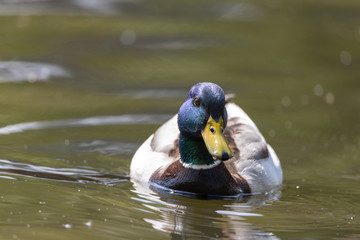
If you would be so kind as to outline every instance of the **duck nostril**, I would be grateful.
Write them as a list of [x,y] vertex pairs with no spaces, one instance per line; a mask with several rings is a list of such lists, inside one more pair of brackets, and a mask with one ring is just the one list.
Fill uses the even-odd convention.
[[225,150],[222,152],[222,156],[221,160],[225,160],[224,161],[229,159],[229,155]]

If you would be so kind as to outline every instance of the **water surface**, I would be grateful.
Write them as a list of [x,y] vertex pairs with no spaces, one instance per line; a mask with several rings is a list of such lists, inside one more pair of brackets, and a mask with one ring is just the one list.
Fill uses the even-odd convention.
[[[0,238],[5,239],[200,239],[360,239],[360,164],[360,116],[357,112],[360,104],[360,47],[360,4],[356,0],[336,1],[283,1],[279,0],[253,1],[139,1],[135,0],[87,1],[74,0],[70,1],[0,1],[0,186]],[[142,142],[164,122],[176,113],[191,86],[199,81],[212,81],[222,86],[227,93],[236,93],[236,101],[252,118],[279,156],[284,171],[284,185],[281,191],[266,195],[209,201],[150,191],[146,186],[134,186],[129,177],[131,157]]]

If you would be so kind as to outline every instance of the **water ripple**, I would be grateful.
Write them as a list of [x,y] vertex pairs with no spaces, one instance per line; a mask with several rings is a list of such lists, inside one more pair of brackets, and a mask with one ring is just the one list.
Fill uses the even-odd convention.
[[0,15],[6,16],[11,15],[52,15],[56,14],[69,15],[74,15],[94,13],[111,15],[113,14],[117,14],[122,12],[122,8],[121,4],[128,3],[136,3],[142,0],[80,0],[60,1],[36,0],[28,0],[24,1],[18,0],[4,0],[0,2]]
[[199,48],[208,47],[215,45],[215,44],[211,42],[199,41],[198,41],[175,40],[171,41],[154,42],[142,44],[138,47],[151,50],[194,50]]
[[0,83],[5,82],[27,82],[46,81],[52,78],[59,77],[69,77],[72,75],[62,67],[57,65],[45,63],[22,62],[18,61],[8,61],[6,62],[0,62]]
[[93,170],[72,168],[54,168],[23,163],[0,159],[0,174],[5,174],[0,176],[2,178],[6,178],[15,179],[6,175],[13,175],[29,177],[66,182],[90,183],[94,183],[108,185],[115,185],[121,182],[129,181],[129,177],[126,175],[120,175],[104,173]]
[[127,115],[113,116],[107,116],[93,117],[81,119],[68,119],[60,120],[44,121],[40,121],[20,123],[10,125],[0,128],[0,135],[7,135],[32,130],[38,130],[58,128],[80,127],[93,126],[118,125],[125,125],[148,124],[159,124],[169,119],[172,115],[164,114],[125,114]]
[[131,98],[140,99],[145,99],[149,98],[152,99],[157,98],[155,99],[172,98],[182,98],[187,95],[187,91],[183,90],[165,89],[139,89],[133,90],[127,89],[125,90],[120,92],[118,96],[121,97]]
[[153,192],[147,184],[143,184],[133,181],[134,185],[134,192],[138,195],[132,198],[134,204],[133,208],[143,214],[143,220],[152,226],[154,229],[172,234],[174,236],[179,235],[181,236],[190,235],[196,238],[204,237],[214,239],[279,239],[274,233],[260,230],[248,222],[248,219],[256,217],[255,221],[263,221],[264,214],[253,212],[267,202],[277,198],[278,194],[260,195],[255,195],[239,199],[227,200],[200,201],[165,192]]
[[264,215],[260,214],[245,212],[230,211],[226,210],[216,210],[216,213],[223,215],[239,216],[244,217],[252,217],[254,216],[261,217]]

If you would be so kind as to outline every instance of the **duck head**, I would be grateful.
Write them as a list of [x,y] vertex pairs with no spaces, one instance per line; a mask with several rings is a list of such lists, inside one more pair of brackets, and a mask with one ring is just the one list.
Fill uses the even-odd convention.
[[194,141],[203,141],[209,154],[214,158],[221,160],[227,160],[233,156],[223,133],[227,123],[227,114],[225,106],[225,97],[222,88],[215,84],[205,82],[194,85],[191,89],[185,101],[180,108],[178,115],[178,125],[181,135],[185,136],[185,137]]

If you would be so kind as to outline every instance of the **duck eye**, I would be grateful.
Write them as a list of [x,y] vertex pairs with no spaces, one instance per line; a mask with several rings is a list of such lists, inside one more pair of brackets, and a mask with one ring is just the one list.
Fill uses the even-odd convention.
[[211,133],[215,133],[215,129],[212,127],[210,127],[210,131]]
[[195,106],[199,106],[200,104],[200,99],[198,97],[194,97],[193,100],[193,105]]

